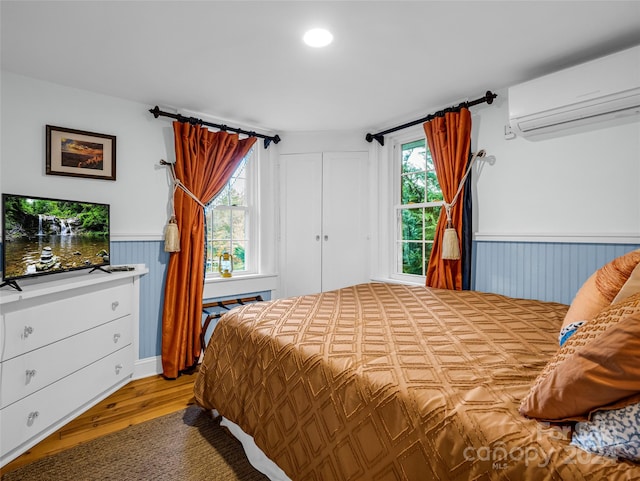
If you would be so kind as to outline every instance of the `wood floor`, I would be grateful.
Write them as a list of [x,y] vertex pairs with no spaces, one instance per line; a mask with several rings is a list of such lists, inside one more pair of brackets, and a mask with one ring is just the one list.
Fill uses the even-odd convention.
[[130,426],[183,409],[193,403],[193,386],[196,374],[183,374],[175,380],[167,380],[160,376],[153,376],[133,381],[128,384],[54,433],[8,464],[0,469],[0,473],[6,473],[44,457],[54,454],[107,434],[124,429]]

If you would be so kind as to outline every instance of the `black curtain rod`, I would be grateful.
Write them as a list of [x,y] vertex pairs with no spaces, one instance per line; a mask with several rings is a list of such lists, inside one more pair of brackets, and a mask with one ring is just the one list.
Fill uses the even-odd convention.
[[241,134],[243,134],[264,139],[264,144],[265,150],[269,146],[271,142],[277,144],[282,140],[278,135],[272,136],[268,136],[251,131],[247,131],[239,128],[230,127],[226,125],[207,122],[203,120],[192,117],[188,117],[178,114],[161,111],[158,106],[156,106],[148,111],[154,115],[155,119],[160,116],[169,117],[184,123],[189,123],[192,125],[202,125],[216,128],[222,131],[229,131]]
[[443,116],[445,113],[458,111],[463,108],[466,108],[483,103],[492,104],[497,95],[488,90],[485,95],[485,96],[472,101],[459,103],[459,105],[447,108],[417,120],[373,134],[369,133],[366,134],[366,138],[367,142],[371,142],[375,139],[381,146],[384,146],[384,135],[422,123],[429,121],[436,117]]

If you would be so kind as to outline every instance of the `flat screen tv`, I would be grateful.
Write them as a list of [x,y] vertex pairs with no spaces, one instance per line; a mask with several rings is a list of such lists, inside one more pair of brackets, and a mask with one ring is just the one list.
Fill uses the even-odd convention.
[[2,224],[3,228],[2,271],[3,282],[0,287],[8,285],[21,290],[15,280],[83,269],[93,269],[102,268],[110,264],[110,210],[108,204],[9,194],[2,194]]

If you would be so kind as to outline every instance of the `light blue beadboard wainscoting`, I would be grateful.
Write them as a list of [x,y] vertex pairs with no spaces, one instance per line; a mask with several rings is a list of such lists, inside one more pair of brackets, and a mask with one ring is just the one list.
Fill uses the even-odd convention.
[[578,290],[587,278],[600,267],[617,257],[636,249],[640,248],[640,244],[606,243],[509,241],[495,241],[475,240],[473,244],[473,263],[474,281],[472,288],[479,291],[491,292],[519,298],[535,299],[570,304]]
[[140,278],[139,347],[139,358],[141,359],[159,356],[161,352],[161,336],[162,308],[164,300],[164,286],[169,257],[169,253],[164,252],[164,241],[115,241],[111,241],[111,263],[116,265],[129,264],[145,264],[149,272]]

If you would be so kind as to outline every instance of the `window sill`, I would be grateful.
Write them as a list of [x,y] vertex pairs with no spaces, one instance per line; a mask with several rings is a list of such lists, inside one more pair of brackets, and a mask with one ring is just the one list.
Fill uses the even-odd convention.
[[374,282],[381,282],[399,284],[409,285],[416,286],[425,286],[426,278],[420,276],[417,280],[402,279],[387,277],[383,277],[379,276],[381,277],[377,277],[370,279]]
[[209,278],[205,280],[203,299],[207,299],[230,296],[237,296],[250,293],[275,290],[278,286],[278,274],[252,274],[250,275],[245,275],[228,278]]

